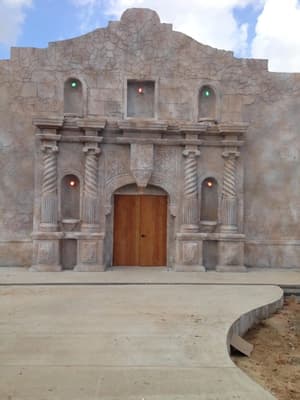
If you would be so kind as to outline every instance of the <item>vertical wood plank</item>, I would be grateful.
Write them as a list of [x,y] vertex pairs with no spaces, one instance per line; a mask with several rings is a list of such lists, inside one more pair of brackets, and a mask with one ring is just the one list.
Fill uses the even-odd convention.
[[114,236],[113,265],[118,266],[165,266],[167,261],[166,258],[167,253],[166,249],[167,237],[167,196],[142,195],[115,195],[114,223]]
[[166,246],[167,206],[167,196],[152,196],[149,195],[145,196],[141,196],[140,219],[140,266],[166,266]]
[[115,195],[114,220],[114,231],[113,254],[113,265],[118,266],[135,266],[139,265],[139,232],[140,220],[139,222],[140,214],[140,201],[139,196],[123,195]]

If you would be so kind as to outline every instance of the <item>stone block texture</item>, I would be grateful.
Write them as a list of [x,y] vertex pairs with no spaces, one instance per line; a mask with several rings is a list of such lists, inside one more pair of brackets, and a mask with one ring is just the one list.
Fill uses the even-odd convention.
[[[154,218],[162,218],[157,211],[142,209],[144,225],[138,232],[127,232],[121,221],[114,220],[114,199],[121,195],[167,197],[166,226],[166,265],[179,271],[217,269],[224,271],[243,270],[247,267],[298,267],[300,263],[300,191],[299,184],[300,142],[298,137],[300,122],[300,73],[269,73],[266,60],[238,59],[231,52],[210,48],[173,29],[171,24],[161,23],[157,13],[148,9],[128,9],[119,20],[78,38],[50,43],[48,49],[12,48],[11,59],[0,61],[0,158],[1,176],[0,205],[0,266],[29,266],[38,271],[56,271],[67,269],[81,271],[103,271],[114,264],[115,253],[125,251],[127,237],[135,237],[136,260],[143,259],[144,265],[156,266],[156,250],[146,230]],[[116,224],[124,239],[119,244],[114,240]],[[203,242],[207,250],[203,258]],[[148,248],[142,240],[149,240]]]

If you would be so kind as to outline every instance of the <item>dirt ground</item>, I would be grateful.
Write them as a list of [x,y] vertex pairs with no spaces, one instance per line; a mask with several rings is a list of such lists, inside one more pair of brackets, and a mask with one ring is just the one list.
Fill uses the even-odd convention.
[[231,357],[239,367],[253,379],[272,393],[278,400],[300,400],[300,302],[293,296],[286,300],[283,309],[268,319],[260,323],[246,334],[244,338],[254,345],[254,350],[249,358],[236,354]]

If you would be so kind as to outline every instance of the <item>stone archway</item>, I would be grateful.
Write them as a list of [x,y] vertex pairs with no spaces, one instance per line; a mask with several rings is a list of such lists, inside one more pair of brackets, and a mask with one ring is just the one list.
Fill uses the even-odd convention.
[[166,192],[159,188],[152,186],[141,189],[136,187],[136,185],[128,185],[116,191],[114,195],[113,226],[113,254],[112,265],[117,266],[167,266],[167,252],[168,196]]

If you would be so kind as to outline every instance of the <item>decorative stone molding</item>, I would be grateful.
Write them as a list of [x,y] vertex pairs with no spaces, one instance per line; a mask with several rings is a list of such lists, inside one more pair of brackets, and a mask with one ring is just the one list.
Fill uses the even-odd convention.
[[198,199],[198,185],[197,162],[197,157],[200,156],[200,152],[197,147],[191,146],[187,146],[183,153],[184,158],[185,156],[184,169],[184,185],[183,208],[183,219],[181,229],[182,232],[197,232],[199,229],[199,222]]
[[131,148],[130,155],[131,153],[130,164],[130,169],[138,187],[146,187],[151,177],[153,170],[154,148],[153,144],[147,144],[143,145],[139,144],[131,144]]

